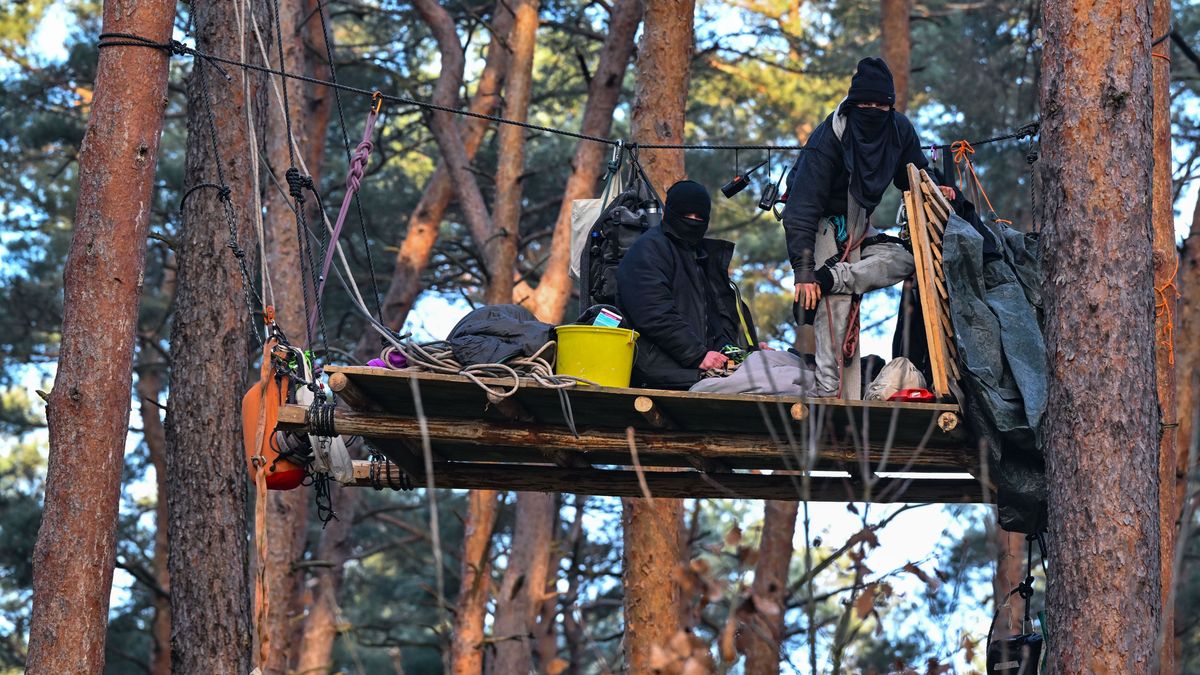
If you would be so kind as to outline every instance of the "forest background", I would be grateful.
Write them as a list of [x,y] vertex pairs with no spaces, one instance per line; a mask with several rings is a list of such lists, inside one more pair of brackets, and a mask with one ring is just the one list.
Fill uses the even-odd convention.
[[[21,670],[27,651],[32,551],[40,518],[47,452],[44,406],[36,393],[53,383],[62,307],[62,271],[73,227],[79,151],[92,94],[101,5],[95,2],[28,0],[0,8],[0,386],[0,672]],[[783,673],[937,665],[982,668],[980,643],[992,610],[997,560],[1015,550],[998,543],[988,507],[802,505],[787,553],[785,590],[776,600],[783,627]],[[323,529],[307,501],[273,505],[295,529],[277,643],[282,666],[310,672],[438,672],[451,650],[451,619],[437,598],[436,567],[442,565],[448,606],[459,604],[467,492],[439,494],[440,532],[431,535],[429,502],[421,492],[333,490],[338,520]],[[688,142],[801,143],[844,94],[857,59],[883,52],[883,7],[904,2],[698,2],[686,113]],[[170,630],[166,555],[163,414],[169,405],[176,249],[180,243],[190,93],[195,77],[190,59],[173,62],[139,324],[135,398],[127,451],[106,659],[109,672],[167,672]],[[414,107],[388,105],[360,193],[363,227],[349,227],[343,238],[361,289],[382,296],[387,321],[422,336],[438,337],[490,291],[493,260],[466,211],[453,200],[430,222],[424,200],[441,155],[430,116]],[[927,144],[992,137],[1038,119],[1040,5],[1036,0],[930,1],[910,5],[908,111]],[[554,496],[545,597],[536,609],[545,632],[528,647],[542,672],[610,672],[623,662],[621,505],[617,499]],[[295,18],[287,69],[326,79],[332,52],[339,82],[425,100],[437,96],[439,45],[419,2],[327,2],[280,0],[281,15]],[[592,80],[607,66],[618,74],[610,136],[630,136],[635,55],[625,64],[600,64],[619,15],[635,14],[641,3],[558,0],[539,6],[527,115],[531,122],[570,129],[584,127]],[[766,526],[763,503],[691,499],[684,505],[696,606],[694,631],[726,657],[728,627],[771,605],[754,587],[764,539],[792,529]],[[777,346],[791,344],[790,280],[779,223],[753,206],[760,191],[794,161],[795,152],[694,151],[686,154],[686,172],[714,192],[740,167],[770,159],[751,189],[732,200],[715,197],[714,232],[738,243],[735,276],[748,294],[762,334]],[[516,285],[563,295],[551,245],[566,184],[581,169],[574,139],[533,132],[517,139],[524,148]],[[1200,163],[1200,65],[1179,46],[1200,44],[1200,7],[1178,1],[1173,11],[1172,72],[1173,195],[1179,241],[1194,258],[1200,235],[1196,187]],[[340,203],[346,168],[343,134],[357,139],[370,100],[292,84],[307,114],[297,120],[298,147],[328,204]],[[1024,139],[980,147],[974,159],[998,213],[1023,229],[1037,229],[1030,173],[1037,143]],[[496,591],[484,600],[485,633],[496,653],[511,645],[498,627],[512,610],[501,591],[518,551],[516,495],[501,495],[485,570]],[[491,2],[466,0],[445,6],[467,55],[463,92],[477,105],[492,42],[507,38]],[[1200,565],[1200,543],[1191,536],[1178,594],[1181,670],[1200,667]],[[324,309],[333,362],[369,353],[363,323],[340,288],[331,289]],[[508,143],[484,125],[471,171],[487,203],[499,203]],[[881,292],[865,307],[866,352],[888,355],[898,293]],[[286,133],[276,114],[256,121],[267,168]],[[606,152],[587,158],[583,197],[596,194]],[[175,37],[193,43],[195,18],[180,4]],[[1184,266],[1179,285],[1185,295],[1200,287],[1200,271]],[[1176,351],[1200,351],[1200,335],[1180,331]],[[262,199],[269,211],[280,192],[263,169]],[[220,147],[221,155],[250,161],[249,147]],[[220,98],[227,82],[210,76],[211,95]],[[428,261],[413,268],[413,251],[425,247]],[[727,667],[747,670],[748,653]],[[878,212],[895,213],[895,194]],[[229,312],[241,311],[240,298],[229,297]],[[540,305],[556,302],[532,290]]]

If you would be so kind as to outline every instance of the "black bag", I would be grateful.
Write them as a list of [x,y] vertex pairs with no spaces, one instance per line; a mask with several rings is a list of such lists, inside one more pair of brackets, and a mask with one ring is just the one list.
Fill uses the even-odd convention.
[[[661,221],[662,203],[634,155],[631,154],[629,173],[625,189],[612,200],[589,231],[586,245],[581,255],[579,284],[580,306],[587,307],[600,304],[615,305],[617,298],[616,274],[620,261],[639,237]],[[617,166],[610,166],[609,180],[620,169],[619,160]]]

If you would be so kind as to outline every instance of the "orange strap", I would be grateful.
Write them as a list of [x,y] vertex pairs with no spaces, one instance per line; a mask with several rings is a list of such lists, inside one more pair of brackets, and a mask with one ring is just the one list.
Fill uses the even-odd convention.
[[970,157],[976,152],[968,141],[960,140],[951,144],[951,149],[953,153],[956,171],[960,183],[963,182],[963,174],[958,164],[966,165],[975,186],[987,205],[994,221],[1012,225],[1012,221],[999,218],[978,177]]
[[[268,562],[269,547],[266,530],[267,488],[266,481],[267,461],[262,452],[268,424],[269,410],[278,399],[279,386],[274,376],[272,361],[273,348],[279,343],[273,336],[264,344],[260,374],[260,380],[256,385],[260,397],[253,446],[255,454],[249,458],[254,466],[255,492],[255,531],[256,569],[254,590],[255,606],[254,623],[259,642],[259,661],[262,666],[267,665],[270,646],[270,640],[268,631],[269,595]],[[272,420],[270,433],[274,434],[274,424]]]

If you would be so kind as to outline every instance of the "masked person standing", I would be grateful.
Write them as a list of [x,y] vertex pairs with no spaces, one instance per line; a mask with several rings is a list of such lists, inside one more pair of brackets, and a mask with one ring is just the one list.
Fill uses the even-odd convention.
[[880,234],[872,225],[871,217],[889,183],[904,191],[909,188],[906,167],[910,163],[921,169],[928,167],[914,125],[894,108],[895,94],[892,75],[882,58],[864,58],[859,62],[847,96],[830,116],[813,131],[789,175],[789,192],[782,216],[789,256],[794,272],[796,310],[805,310],[814,323],[817,396],[861,398],[861,386],[858,359],[857,295],[901,282],[915,272],[913,256],[896,238]]
[[721,351],[730,345],[749,352],[757,343],[750,311],[742,302],[728,272],[734,249],[732,242],[704,238],[710,221],[711,199],[707,189],[695,182],[686,180],[675,183],[667,192],[662,223],[639,237],[619,264],[617,272],[617,303],[631,326],[639,332],[632,382],[634,386],[686,390],[701,379],[703,371],[723,367],[728,357]]

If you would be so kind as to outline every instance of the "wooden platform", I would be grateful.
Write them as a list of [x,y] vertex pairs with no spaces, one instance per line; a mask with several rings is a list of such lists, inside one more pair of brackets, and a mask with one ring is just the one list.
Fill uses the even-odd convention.
[[[339,434],[361,436],[409,474],[416,485],[426,485],[423,439],[430,441],[434,483],[439,487],[574,492],[599,495],[644,496],[642,482],[653,496],[838,501],[980,502],[989,496],[974,476],[979,454],[969,440],[956,405],[851,401],[744,395],[719,395],[635,389],[576,387],[566,392],[578,437],[570,431],[561,393],[526,381],[512,398],[490,400],[485,391],[465,377],[359,367],[328,367],[331,386],[340,398],[334,426]],[[288,406],[280,414],[280,429],[305,429],[306,407]],[[504,390],[512,381],[486,380]],[[369,484],[364,467],[360,484]]]

